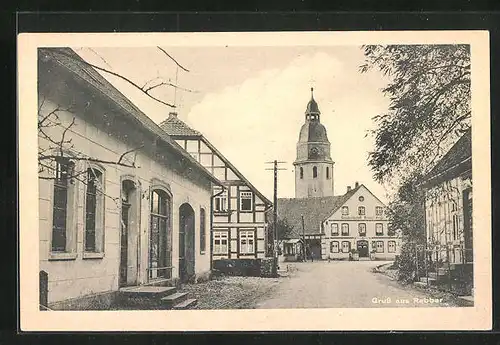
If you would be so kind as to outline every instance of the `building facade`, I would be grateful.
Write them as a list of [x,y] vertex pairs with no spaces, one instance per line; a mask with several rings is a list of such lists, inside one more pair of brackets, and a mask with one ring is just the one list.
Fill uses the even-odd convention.
[[39,49],[38,64],[39,134],[39,261],[48,293],[47,303],[54,308],[74,303],[87,303],[117,291],[121,287],[157,283],[173,283],[197,280],[208,277],[210,271],[209,234],[209,218],[213,184],[220,185],[219,181],[196,161],[106,80],[69,48]]
[[213,190],[214,197],[211,217],[212,253],[213,260],[228,259],[253,259],[266,257],[268,245],[267,236],[268,211],[272,208],[272,203],[240,173],[232,163],[209,142],[207,138],[197,131],[192,129],[179,119],[177,113],[170,113],[168,118],[159,125],[168,134],[195,159],[223,183],[224,187],[215,186]]
[[450,275],[455,271],[465,285],[461,288],[469,293],[472,289],[473,255],[473,227],[472,198],[473,194],[472,181],[472,154],[471,129],[469,129],[451,148],[428,174],[421,185],[425,191],[425,210],[427,250],[427,257],[430,267],[438,266],[438,268],[442,266],[452,271]]
[[385,210],[385,205],[363,185],[356,183],[354,188],[348,188],[345,194],[339,196],[306,198],[278,199],[278,217],[292,226],[294,231],[288,240],[284,244],[284,250],[285,256],[295,257],[300,250],[297,239],[305,243],[305,251],[308,256],[312,254],[315,259],[348,260],[352,255],[352,249],[356,250],[361,260],[394,260],[400,252],[401,242],[400,233],[389,231]]
[[311,87],[311,98],[307,105],[305,115],[305,122],[302,126],[299,135],[299,139],[296,147],[297,153],[296,159],[294,163],[295,171],[295,198],[319,197],[334,196],[334,164],[330,154],[330,143],[328,139],[326,128],[320,123],[320,111],[318,105],[313,96],[313,90]]
[[349,198],[325,220],[323,226],[325,234],[322,240],[322,259],[348,259],[352,249],[356,249],[360,259],[367,258],[385,260],[394,260],[400,251],[401,241],[398,233],[389,230],[389,224],[386,214],[386,206],[364,186],[357,183],[352,191],[350,186],[347,192],[351,194]]

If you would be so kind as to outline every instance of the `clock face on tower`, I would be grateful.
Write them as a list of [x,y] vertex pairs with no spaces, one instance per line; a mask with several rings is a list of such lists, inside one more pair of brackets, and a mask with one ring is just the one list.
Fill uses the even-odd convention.
[[319,153],[319,149],[316,147],[312,147],[310,150],[310,158],[313,158],[318,157]]

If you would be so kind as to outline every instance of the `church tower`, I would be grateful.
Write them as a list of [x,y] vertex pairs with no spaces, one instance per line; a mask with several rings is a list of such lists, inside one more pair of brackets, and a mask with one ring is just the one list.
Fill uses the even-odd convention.
[[325,127],[320,122],[320,113],[318,105],[313,96],[313,88],[311,88],[311,99],[307,105],[305,116],[305,122],[301,128],[297,145],[297,155],[294,163],[295,169],[295,198],[302,198],[313,197],[334,196],[333,168],[335,162],[331,159],[330,152],[330,145]]

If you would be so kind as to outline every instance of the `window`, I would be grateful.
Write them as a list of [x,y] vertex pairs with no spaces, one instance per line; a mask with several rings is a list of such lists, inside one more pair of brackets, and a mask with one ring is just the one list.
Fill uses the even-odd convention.
[[339,251],[339,243],[338,241],[334,241],[330,243],[330,252],[333,253],[338,253]]
[[348,241],[343,241],[342,244],[342,252],[345,253],[349,253],[351,248],[351,243]]
[[379,253],[383,253],[384,251],[384,242],[382,241],[377,241],[376,244],[376,252]]
[[85,217],[85,234],[84,238],[85,244],[85,252],[103,252],[103,244],[102,237],[103,239],[104,217],[103,178],[102,172],[94,168],[87,169],[86,188]]
[[240,211],[252,211],[253,209],[252,204],[253,206],[253,197],[252,192],[240,192]]
[[359,206],[358,209],[358,215],[362,215],[361,216],[365,215],[365,207],[363,206]]
[[201,208],[200,211],[200,251],[202,254],[205,253],[206,249],[206,213],[204,208]]
[[331,226],[331,235],[333,236],[337,236],[339,233],[338,224],[336,223],[332,223]]
[[376,216],[382,216],[383,214],[383,208],[380,206],[376,206],[375,210],[376,212]]
[[52,237],[51,252],[64,252],[68,251],[68,233],[67,235],[68,227],[68,207],[69,199],[70,177],[73,171],[73,167],[70,161],[66,159],[58,159],[56,162],[53,191],[53,214]]
[[364,200],[364,197],[363,196],[359,196],[358,200],[361,202],[365,201]]
[[342,215],[349,215],[349,210],[348,206],[343,206],[341,211],[342,213]]
[[348,236],[349,234],[349,224],[345,223],[344,222],[341,226],[342,232],[342,236]]
[[225,189],[220,196],[219,194],[218,196],[214,198],[214,211],[217,212],[223,212],[227,211],[227,192]]
[[313,168],[313,178],[317,178],[318,174],[317,168],[315,165]]
[[394,241],[388,241],[388,252],[391,253],[395,253],[396,251],[396,242]]
[[245,254],[253,254],[255,250],[254,247],[254,232],[255,231],[252,230],[248,231],[240,231],[240,253]]
[[303,169],[301,166],[299,170],[300,179],[303,179]]
[[228,252],[228,232],[226,231],[215,231],[214,234],[214,254],[227,254]]
[[150,203],[150,220],[149,259],[149,278],[153,279],[158,278],[171,278],[171,257],[172,248],[171,241],[171,227],[170,223],[171,207],[171,203],[169,195],[163,190],[159,189],[155,189],[151,192]]
[[366,236],[366,223],[359,223],[358,226],[359,236]]
[[329,167],[326,167],[326,178],[329,179],[330,179],[330,172]]
[[383,224],[379,223],[376,223],[376,235],[378,236],[382,236],[383,234]]
[[372,247],[371,245],[372,249],[372,250],[376,250],[376,244],[377,242],[376,241],[372,241]]

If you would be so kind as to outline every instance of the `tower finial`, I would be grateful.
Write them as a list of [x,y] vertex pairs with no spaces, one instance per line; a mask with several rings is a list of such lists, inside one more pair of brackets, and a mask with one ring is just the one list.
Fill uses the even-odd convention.
[[313,98],[313,87],[311,87],[311,98]]

